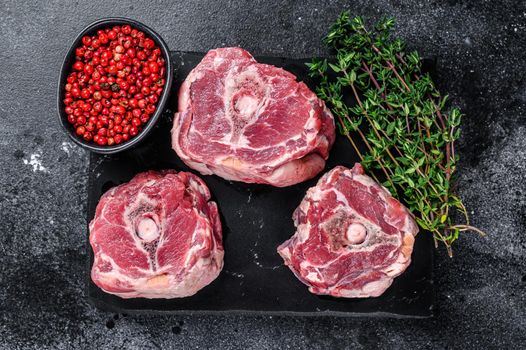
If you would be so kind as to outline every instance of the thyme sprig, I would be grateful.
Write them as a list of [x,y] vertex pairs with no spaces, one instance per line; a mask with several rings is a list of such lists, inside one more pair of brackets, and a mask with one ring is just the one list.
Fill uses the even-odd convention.
[[[436,247],[440,241],[445,244],[448,254],[452,257],[452,245],[463,231],[473,231],[483,235],[482,231],[470,225],[467,209],[452,189],[458,156],[455,152],[454,143],[460,136],[461,114],[460,109],[452,108],[446,114],[445,109],[448,96],[442,96],[436,88],[429,74],[422,74],[421,59],[417,52],[406,53],[404,43],[398,38],[392,38],[390,32],[395,22],[393,18],[384,18],[377,23],[372,30],[367,30],[361,17],[350,18],[349,12],[343,12],[331,28],[324,42],[337,53],[334,61],[316,60],[308,64],[311,76],[319,80],[317,95],[326,102],[336,117],[339,131],[348,138],[361,160],[362,165],[368,170],[377,169],[383,185],[396,197],[402,200],[413,214],[419,226],[433,234]],[[460,210],[466,222],[460,224],[453,222],[452,209]],[[378,181],[378,177],[372,172],[372,176]]]

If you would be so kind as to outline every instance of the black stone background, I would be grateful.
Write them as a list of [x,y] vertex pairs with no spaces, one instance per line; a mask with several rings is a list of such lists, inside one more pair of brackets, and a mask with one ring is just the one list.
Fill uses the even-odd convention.
[[[0,349],[222,348],[260,349],[281,348],[410,349],[414,348],[461,349],[522,348],[526,340],[526,120],[525,116],[526,98],[526,5],[522,0],[498,1],[388,1],[384,0],[326,1],[154,1],[131,3],[109,1],[71,2],[47,1],[23,2],[2,0],[0,8]],[[490,233],[485,240],[469,233],[461,238],[450,260],[442,249],[435,252],[436,318],[428,320],[399,320],[226,316],[125,316],[100,312],[88,304],[85,292],[85,242],[88,153],[73,145],[59,127],[56,118],[56,86],[61,62],[70,42],[85,25],[103,16],[126,16],[144,22],[161,34],[172,50],[203,51],[219,46],[238,45],[257,55],[301,57],[327,54],[320,41],[330,23],[343,8],[373,20],[385,14],[398,18],[397,33],[423,55],[438,57],[438,84],[465,113],[463,137],[456,148],[461,157],[459,191],[473,217],[473,223]]]

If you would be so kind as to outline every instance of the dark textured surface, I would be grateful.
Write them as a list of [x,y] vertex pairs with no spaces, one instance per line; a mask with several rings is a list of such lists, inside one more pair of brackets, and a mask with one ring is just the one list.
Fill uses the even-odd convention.
[[[521,348],[526,341],[526,110],[526,27],[526,7],[523,1],[347,1],[223,2],[217,1],[129,4],[99,1],[65,3],[44,1],[25,4],[5,0],[0,3],[0,156],[2,189],[0,196],[0,347],[7,349],[132,348],[345,348]],[[162,35],[172,50],[203,51],[221,45],[241,45],[253,53],[297,57],[325,54],[320,41],[329,24],[344,7],[368,17],[390,14],[398,17],[398,33],[425,56],[438,56],[439,85],[466,112],[463,137],[458,148],[461,157],[459,190],[473,217],[473,223],[489,232],[487,240],[468,234],[460,240],[452,260],[442,251],[436,252],[437,309],[435,318],[426,321],[317,319],[236,316],[224,317],[116,316],[97,311],[87,303],[84,285],[84,267],[87,258],[84,243],[88,154],[72,145],[56,121],[55,89],[61,61],[69,43],[86,24],[103,16],[128,16],[143,21]]]

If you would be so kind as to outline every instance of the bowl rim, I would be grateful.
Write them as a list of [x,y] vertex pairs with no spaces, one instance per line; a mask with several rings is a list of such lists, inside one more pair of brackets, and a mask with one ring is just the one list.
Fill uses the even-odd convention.
[[[131,148],[144,140],[151,131],[164,111],[164,107],[168,100],[171,90],[171,86],[173,82],[173,68],[169,48],[159,34],[146,25],[136,20],[123,17],[104,17],[89,24],[81,30],[72,43],[69,49],[66,53],[63,59],[59,75],[57,93],[57,112],[60,123],[64,131],[74,143],[92,152],[103,154],[114,154]],[[128,24],[142,31],[155,41],[161,50],[165,60],[166,70],[166,81],[164,89],[156,106],[155,112],[141,132],[135,137],[128,141],[118,145],[106,146],[101,146],[86,142],[75,134],[71,125],[68,121],[64,110],[63,99],[65,94],[64,87],[68,74],[72,68],[68,62],[74,60],[74,56],[75,51],[82,39],[88,32],[118,24]]]

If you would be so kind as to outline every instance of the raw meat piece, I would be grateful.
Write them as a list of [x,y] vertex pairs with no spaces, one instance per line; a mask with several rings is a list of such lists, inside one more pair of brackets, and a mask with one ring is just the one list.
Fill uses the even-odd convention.
[[240,48],[219,48],[208,52],[198,66],[193,69],[180,88],[178,111],[175,115],[172,132],[172,147],[187,165],[205,175],[215,174],[229,180],[268,184],[281,187],[295,184],[313,177],[323,169],[335,136],[334,121],[332,115],[323,102],[302,82],[297,82],[294,75],[280,68],[259,63],[246,51]]
[[91,277],[95,284],[106,292],[125,298],[178,298],[192,295],[213,281],[221,271],[223,264],[222,230],[216,203],[210,200],[210,193],[205,183],[198,177],[190,173],[167,170],[158,172],[150,171],[136,175],[131,181],[111,189],[102,196],[97,206],[95,216],[90,225],[90,241],[94,254],[94,260]]
[[352,170],[339,166],[324,175],[318,182],[316,186],[309,189],[305,197],[292,216],[297,230],[294,236],[278,247],[278,252],[300,281],[307,285],[312,293],[346,298],[375,297],[381,295],[391,284],[394,278],[402,273],[410,263],[414,240],[418,227],[407,209],[391,196],[389,192],[365,174],[360,164],[355,164]]

